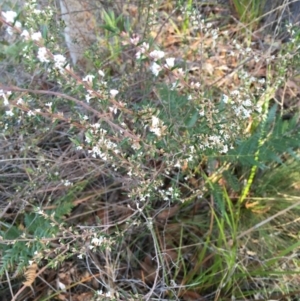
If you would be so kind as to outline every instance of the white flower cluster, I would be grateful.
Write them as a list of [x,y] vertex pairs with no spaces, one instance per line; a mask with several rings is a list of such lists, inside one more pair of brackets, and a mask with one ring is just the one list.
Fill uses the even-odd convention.
[[[52,57],[52,59],[54,63],[54,68],[58,70],[60,73],[64,73],[66,69],[67,70],[70,70],[70,66],[67,62],[66,58],[63,55],[59,54],[54,54]],[[50,57],[51,57],[50,53],[47,49],[46,47],[39,47],[37,57],[39,61],[43,63],[47,63],[51,62]]]
[[92,144],[92,149],[88,151],[94,158],[100,158],[105,161],[109,161],[109,160],[113,161],[113,157],[110,153],[112,152],[116,154],[120,153],[119,149],[117,144],[106,138],[107,134],[106,130],[102,129],[100,124],[92,124],[90,130],[85,134],[85,139],[88,144]]
[[67,187],[72,186],[73,186],[73,183],[71,182],[67,179],[68,180],[62,180],[62,184]]
[[[3,99],[3,105],[5,106],[9,106],[9,102],[8,98],[11,94],[11,91],[8,91],[6,92],[1,89],[0,92],[0,97],[4,98]],[[5,112],[6,115],[11,117],[14,116],[13,110],[11,109]]]
[[64,72],[67,62],[65,57],[64,56],[60,54],[57,54],[53,56],[54,63],[54,67],[60,71],[60,72]]
[[47,49],[44,47],[40,47],[38,50],[37,58],[38,58],[40,62],[44,63],[48,63],[50,62]]
[[158,117],[154,116],[152,116],[152,122],[150,126],[150,131],[154,133],[157,137],[161,137],[163,135],[166,128],[163,123]]
[[10,23],[14,23],[16,16],[17,18],[17,13],[13,11],[5,11],[7,12],[2,12],[2,16],[3,16],[6,22]]
[[0,92],[0,97],[4,98],[3,99],[3,102],[4,106],[8,106],[9,105],[8,96],[12,95],[11,94],[11,91],[6,91],[5,93],[5,91],[1,89]]
[[180,199],[180,190],[177,188],[170,187],[167,189],[159,189],[158,192],[159,192],[161,196],[164,201],[172,201]]
[[[235,113],[235,114],[238,118],[245,119],[249,118],[253,112],[254,108],[254,104],[252,102],[250,98],[247,98],[244,96],[248,94],[243,91],[238,90],[234,90],[230,92],[230,100],[231,98],[230,104],[232,109]],[[223,102],[224,100],[228,102],[229,97],[227,96],[228,97],[223,98]]]
[[111,297],[111,293],[112,292],[108,291],[105,293],[104,294],[102,290],[98,290],[97,293],[98,296],[109,298]]
[[6,28],[7,33],[11,36],[15,33],[14,32],[11,26],[13,25],[14,27],[15,28],[20,30],[22,28],[22,24],[17,19],[16,21],[17,15],[17,13],[13,11],[8,11],[4,12],[4,10],[1,14],[5,21],[11,25]]
[[145,57],[143,55],[147,52],[149,48],[149,44],[144,42],[138,49],[137,54],[136,52],[136,57],[137,59],[141,59]]
[[94,75],[89,74],[85,76],[82,80],[84,82],[86,82],[90,85],[92,85],[93,81],[95,77]]
[[[87,93],[85,96],[87,103],[89,103],[90,99],[96,97],[97,93],[102,94],[103,94],[103,92],[98,90],[96,93],[95,90],[91,89],[87,89]],[[94,79],[96,78],[95,75],[89,74],[82,78],[82,82],[86,82],[87,84],[87,86],[92,87],[93,85]],[[109,92],[109,96],[112,98],[116,98],[115,97],[119,92],[119,91],[115,89],[111,89]],[[99,84],[99,83],[104,87],[108,86],[106,81],[99,79],[101,80],[96,82]],[[99,70],[98,73],[102,79],[105,75],[104,72],[101,70]]]
[[98,236],[95,232],[91,240],[91,244],[89,245],[89,249],[92,250],[93,250],[98,247],[104,247],[109,250],[110,250],[111,246],[114,242],[113,239],[105,237],[106,236]]
[[165,64],[157,63],[157,61],[158,61],[165,57],[165,53],[163,51],[157,50],[155,50],[149,53],[149,57],[153,60],[153,62],[150,67],[151,72],[156,76],[158,76],[159,72],[164,68],[168,69],[172,69],[174,67],[175,63],[175,58],[171,57],[172,58],[166,58],[165,60]]
[[[37,57],[40,62],[45,63],[49,63],[52,59],[54,62],[54,68],[58,70],[62,74],[66,69],[70,69],[70,67],[67,63],[66,59],[62,54],[57,54],[52,56],[45,46],[40,46],[38,50]],[[5,21],[11,25],[7,27],[7,32],[11,35],[13,35],[13,28],[21,30],[22,24],[16,20],[17,16],[17,13],[13,11],[7,11],[1,13]],[[37,43],[41,43],[42,45],[43,40],[42,33],[39,31],[35,32],[31,32],[24,28],[20,35],[25,41],[33,41]],[[35,13],[38,15],[39,11],[35,9]]]
[[[150,71],[156,76],[158,76],[159,72],[164,68],[168,69],[172,69],[174,66],[175,62],[175,58],[171,57],[172,58],[166,58],[166,59],[164,64],[158,62],[165,57],[165,52],[160,50],[154,50],[147,54],[147,53],[149,49],[149,44],[144,42],[143,44],[138,47],[138,51],[136,53],[136,58],[139,59],[143,59],[147,57],[147,56],[153,61],[151,65],[150,66]],[[135,44],[135,40],[131,40],[131,43]]]
[[[130,198],[135,199],[140,202],[144,202],[148,200],[152,196],[163,186],[163,181],[160,179],[151,180],[149,179],[143,179],[145,180],[140,179],[139,184],[139,186],[131,188],[131,192],[128,195]],[[138,174],[139,170],[137,173],[133,172],[132,175],[140,178],[144,176],[143,174]]]
[[90,249],[92,249],[94,245],[95,246],[100,246],[102,245],[104,241],[104,237],[102,236],[98,237],[94,237],[92,238],[91,243],[93,246],[91,246],[90,245]]
[[155,51],[150,52],[149,56],[155,61],[156,61],[163,58],[165,55],[166,54],[162,51],[158,50],[153,50]]

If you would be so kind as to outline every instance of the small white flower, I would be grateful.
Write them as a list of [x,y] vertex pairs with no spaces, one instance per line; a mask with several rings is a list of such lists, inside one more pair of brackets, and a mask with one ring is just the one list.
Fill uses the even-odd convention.
[[241,93],[237,90],[234,90],[229,93],[234,96],[237,96]]
[[3,97],[4,101],[3,104],[6,106],[10,105],[9,104],[9,102],[7,96],[11,95],[11,91],[5,92],[2,90],[0,90],[0,97]]
[[41,32],[36,32],[31,35],[31,39],[34,41],[40,41],[42,39],[42,35]]
[[85,76],[82,80],[82,81],[87,82],[91,84],[93,80],[95,77],[94,75],[89,75]]
[[110,112],[115,113],[113,114],[117,114],[117,107],[109,107]]
[[161,130],[160,128],[151,128],[151,132],[153,132],[156,136],[160,137],[162,135]]
[[242,102],[242,105],[247,106],[251,106],[252,104],[251,100],[250,99],[246,99],[246,100]]
[[106,76],[105,75],[105,74],[102,70],[98,70],[98,74],[102,77]]
[[91,127],[95,129],[98,129],[102,126],[98,123],[94,123],[96,124],[91,124]]
[[6,115],[10,116],[14,116],[14,114],[12,110],[9,110],[5,112],[6,114]]
[[156,127],[159,126],[160,121],[158,117],[154,116],[152,116],[152,127]]
[[24,38],[24,40],[29,40],[30,36],[29,32],[27,31],[29,30],[23,30],[20,36]]
[[119,93],[119,91],[115,89],[111,89],[110,92],[111,97],[115,98],[114,97]]
[[46,57],[48,56],[47,49],[44,47],[40,47],[38,51],[38,53],[37,57],[40,61],[41,62],[45,62],[47,63],[51,61]]
[[259,113],[263,112],[262,111],[262,107],[258,106],[254,109]]
[[136,59],[140,59],[141,57],[141,53],[139,50],[135,55]]
[[16,27],[14,28],[21,29],[22,27],[22,26],[21,22],[17,21],[16,21],[14,25]]
[[250,117],[251,115],[251,110],[243,109],[243,118],[245,119]]
[[227,153],[228,151],[228,146],[226,145],[224,145],[222,150],[220,151],[223,153]]
[[144,41],[141,47],[142,51],[142,53],[146,52],[149,48],[149,44],[145,42]]
[[194,87],[196,88],[200,88],[201,84],[199,82],[195,82],[197,83],[194,83]]
[[36,113],[31,110],[30,109],[27,113],[28,116],[30,117],[36,115],[34,114]]
[[156,136],[160,137],[162,134],[162,130],[164,126],[163,127],[163,122],[161,122],[159,118],[155,116],[152,116],[152,123],[150,127],[150,131],[154,133]]
[[20,97],[17,101],[18,106],[19,105],[22,105],[24,102],[25,101],[21,98]]
[[206,115],[205,114],[205,112],[206,111],[203,110],[199,111],[199,115],[202,116]]
[[228,103],[229,97],[225,94],[223,94],[222,96],[222,100],[226,105]]
[[13,28],[9,27],[7,27],[6,29],[6,33],[7,32],[9,36],[13,36],[14,35],[14,31]]
[[62,181],[64,186],[68,187],[69,186],[73,186],[73,183],[68,180],[64,180]]
[[103,240],[103,237],[98,238],[94,237],[94,239],[93,237],[91,243],[96,246],[100,246],[103,242],[104,238]]
[[158,75],[161,70],[161,66],[154,62],[151,66],[150,69],[152,73],[156,76],[158,76]]
[[59,54],[53,56],[54,60],[54,64],[56,68],[60,70],[63,69],[63,68],[66,63],[66,59],[63,55]]
[[99,290],[96,292],[98,296],[99,296],[103,295],[103,291],[101,290]]
[[33,11],[33,13],[39,15],[37,14],[41,14],[42,11],[38,9],[35,8]]
[[136,58],[139,59],[141,58],[142,54],[144,54],[149,48],[149,44],[144,42],[139,48],[139,50],[136,54]]
[[151,58],[155,61],[164,57],[165,55],[166,54],[162,51],[158,50],[153,50],[155,51],[150,52],[150,54],[149,54]]
[[131,38],[130,37],[130,41],[133,45],[137,45],[139,41],[139,39],[140,39],[138,35],[135,36]]
[[91,99],[94,97],[90,95],[92,94],[89,94],[89,93],[85,95],[85,98],[88,104],[90,102],[90,98]]
[[173,58],[167,58],[166,61],[165,67],[169,69],[173,68],[175,63],[175,58],[171,57]]
[[6,22],[11,23],[13,23],[16,17],[17,17],[17,13],[13,11],[5,11],[7,12],[2,12],[2,14]]
[[49,102],[44,105],[50,108],[51,106],[52,108],[52,102]]
[[135,143],[134,141],[131,145],[132,149],[137,150],[139,150],[141,147],[140,143],[135,141]]
[[57,285],[58,289],[64,292],[66,292],[66,288],[65,284],[64,284],[58,280],[58,277],[57,279],[56,282],[57,280]]

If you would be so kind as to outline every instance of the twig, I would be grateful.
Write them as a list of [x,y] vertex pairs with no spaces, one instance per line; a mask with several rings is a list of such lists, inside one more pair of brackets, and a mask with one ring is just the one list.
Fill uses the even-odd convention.
[[144,299],[147,301],[149,301],[149,300],[153,293],[155,289],[158,279],[160,267],[160,259],[159,261],[160,256],[157,247],[158,241],[157,241],[155,232],[154,231],[152,220],[152,218],[147,218],[141,210],[140,212],[145,219],[148,227],[150,231],[153,238],[155,252],[155,256],[157,259],[157,266],[155,278],[151,289],[143,298]]
[[11,286],[10,278],[6,269],[5,270],[6,275],[7,279],[7,280],[9,287],[12,298],[14,298],[14,294]]

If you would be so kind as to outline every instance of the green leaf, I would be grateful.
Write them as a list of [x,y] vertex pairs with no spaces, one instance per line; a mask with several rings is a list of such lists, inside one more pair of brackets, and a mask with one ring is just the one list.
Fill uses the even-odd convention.
[[223,175],[226,181],[230,187],[232,189],[237,192],[240,191],[240,183],[238,179],[231,171],[227,170],[223,172]]
[[193,114],[186,120],[185,124],[187,128],[190,128],[194,126],[198,120],[199,116],[199,115],[198,111],[195,110]]

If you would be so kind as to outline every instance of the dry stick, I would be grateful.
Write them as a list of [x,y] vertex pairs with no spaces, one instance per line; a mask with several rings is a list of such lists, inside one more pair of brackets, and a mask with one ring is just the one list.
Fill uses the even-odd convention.
[[12,298],[14,294],[13,295],[13,290],[11,285],[10,278],[8,274],[7,268],[6,270],[5,268],[5,272],[6,274],[7,280],[9,287]]
[[[105,258],[106,266],[104,267],[106,271],[108,285],[109,287],[107,288],[106,286],[106,289],[110,289],[109,290],[108,294],[109,292],[114,298],[115,294],[115,281],[114,283],[115,278],[113,272],[114,274],[114,268],[110,268],[111,264],[111,258],[109,248],[106,248],[105,251]],[[104,209],[104,212],[103,223],[106,225],[110,224],[110,219],[107,205]],[[112,193],[112,194],[108,200],[108,203],[111,203],[110,202],[114,196],[114,193]],[[107,234],[105,235],[109,235],[108,228],[106,228],[102,230]]]
[[94,113],[94,114],[100,118],[101,118],[106,122],[113,128],[121,132],[124,132],[124,135],[133,139],[140,142],[140,138],[130,133],[124,129],[119,126],[115,124],[109,119],[104,116],[107,114],[101,114],[96,110],[91,107],[87,104],[71,96],[58,92],[41,90],[27,89],[20,88],[13,86],[4,86],[0,84],[0,89],[7,91],[23,92],[30,93],[41,94],[52,95],[70,100],[83,107],[89,111]]
[[3,210],[1,214],[0,212],[0,219],[4,216],[12,204],[14,202],[9,202],[5,208]]
[[158,246],[158,242],[156,236],[156,234],[153,227],[153,222],[152,218],[147,218],[143,212],[142,209],[140,212],[146,221],[148,227],[150,231],[153,238],[154,247],[155,251],[155,256],[157,259],[157,266],[155,278],[151,289],[143,298],[144,299],[147,301],[149,301],[154,291],[158,280],[160,267],[160,256],[159,251],[157,247]]

